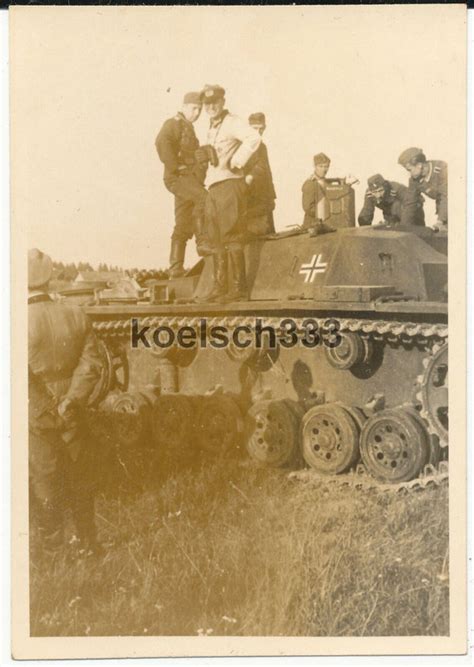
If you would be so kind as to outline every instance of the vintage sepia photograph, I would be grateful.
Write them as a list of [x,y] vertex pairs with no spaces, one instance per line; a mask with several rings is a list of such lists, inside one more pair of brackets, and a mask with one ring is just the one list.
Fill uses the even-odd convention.
[[13,406],[13,657],[54,658],[150,656],[462,653],[466,652],[465,443],[466,6],[456,5],[161,7],[14,7],[10,9]]

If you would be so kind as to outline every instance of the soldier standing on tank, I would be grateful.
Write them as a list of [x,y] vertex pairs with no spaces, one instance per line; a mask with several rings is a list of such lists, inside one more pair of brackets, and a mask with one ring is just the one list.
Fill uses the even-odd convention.
[[424,194],[436,201],[436,210],[437,220],[436,229],[447,229],[448,219],[448,195],[447,191],[448,181],[447,165],[446,162],[437,160],[427,160],[421,148],[411,147],[402,152],[398,159],[398,163],[404,167],[410,174],[409,184],[408,188],[420,194]]
[[329,204],[326,197],[326,176],[330,166],[330,158],[323,153],[319,153],[313,157],[314,167],[314,172],[304,183],[302,187],[302,204],[305,215],[304,214],[303,228],[313,228],[316,233],[323,233],[335,231],[333,227],[326,222],[330,215]]
[[[245,181],[249,187],[248,194],[247,227],[247,231],[253,235],[262,235],[275,233],[273,212],[275,208],[276,194],[266,146],[263,142],[251,157],[245,167]],[[249,125],[258,131],[262,136],[266,128],[266,119],[264,114],[260,112],[249,115]]]
[[202,107],[200,92],[190,92],[184,96],[182,108],[174,117],[165,121],[156,139],[155,144],[160,160],[164,163],[164,181],[166,188],[175,196],[175,225],[171,239],[170,264],[169,273],[170,277],[178,277],[184,274],[184,261],[187,241],[195,234],[198,254],[202,256],[209,254],[210,250],[205,238],[204,225],[204,206],[207,194],[204,184],[207,163],[205,152],[199,149],[199,143],[193,125],[200,115]]
[[384,222],[392,224],[424,226],[423,198],[416,192],[396,182],[385,180],[381,174],[376,174],[368,179],[368,187],[365,194],[364,203],[358,217],[358,222],[360,226],[372,225],[376,207],[382,211]]
[[94,516],[95,472],[94,450],[81,412],[102,373],[102,361],[92,329],[83,309],[78,306],[65,305],[51,299],[48,290],[52,272],[52,260],[38,249],[28,251],[28,343],[30,520],[32,527],[37,528],[43,548],[57,548],[63,544],[66,510],[71,511],[80,546],[86,550],[101,551],[97,542]]
[[[210,120],[208,135],[208,143],[215,152],[217,160],[215,164],[210,164],[207,173],[208,196],[206,202],[206,222],[209,238],[214,249],[214,282],[212,290],[205,300],[225,302],[239,301],[247,298],[245,262],[243,247],[245,236],[245,225],[248,187],[244,178],[244,168],[261,143],[261,134],[242,120],[225,109],[225,91],[220,85],[206,85],[202,92],[203,103]],[[228,267],[231,275],[230,285],[227,284]]]

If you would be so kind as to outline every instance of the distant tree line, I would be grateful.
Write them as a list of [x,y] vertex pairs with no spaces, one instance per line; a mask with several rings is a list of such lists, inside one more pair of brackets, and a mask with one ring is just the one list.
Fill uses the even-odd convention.
[[95,269],[89,262],[65,263],[61,261],[53,261],[54,275],[57,280],[74,281],[80,272],[85,271],[96,271],[105,272],[109,271],[118,272],[123,272],[131,276],[135,276],[139,274],[151,273],[158,274],[160,278],[166,278],[168,274],[167,274],[166,270],[160,269],[150,272],[136,267],[128,269],[123,269],[122,267],[115,265],[109,265],[106,263],[99,263]]

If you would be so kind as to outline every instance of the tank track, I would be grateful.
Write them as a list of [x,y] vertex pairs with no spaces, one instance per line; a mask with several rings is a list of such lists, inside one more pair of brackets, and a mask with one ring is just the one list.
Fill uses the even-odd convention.
[[[446,343],[448,338],[448,325],[443,323],[420,323],[390,320],[371,320],[358,318],[314,317],[321,329],[329,319],[339,322],[339,331],[356,333],[363,337],[368,337],[394,346],[415,345],[425,349],[430,356]],[[385,484],[373,478],[361,462],[352,472],[328,477],[318,474],[315,470],[307,469],[294,471],[289,474],[290,479],[324,486],[330,488],[341,488],[348,487],[366,491],[375,491],[385,493],[395,493],[416,491],[448,484],[448,462],[444,459],[436,466],[430,463],[425,466],[420,476],[407,482]],[[278,332],[283,317],[244,314],[236,316],[219,316],[206,318],[208,327],[223,326],[230,328],[237,325],[253,325],[257,316],[261,318],[263,324],[271,326]],[[93,327],[96,333],[101,339],[115,341],[130,334],[130,318],[104,321],[93,321]],[[183,315],[169,316],[140,317],[140,325],[153,327],[164,326],[176,329],[182,326],[198,327],[205,315],[191,317]],[[429,435],[435,434],[431,420],[422,405],[421,413]],[[299,331],[303,331],[303,322],[309,318],[305,317],[293,317]],[[420,388],[423,383],[423,378],[413,378]],[[446,447],[447,441],[440,446]]]
[[409,481],[395,484],[384,484],[372,478],[362,463],[358,465],[354,472],[331,477],[320,475],[315,471],[306,469],[294,471],[288,474],[289,479],[314,485],[332,488],[352,488],[365,491],[374,491],[382,493],[398,493],[423,490],[429,488],[438,487],[447,484],[449,480],[448,461],[441,461],[437,467],[430,464],[426,465],[419,477]]
[[[373,320],[330,317],[314,318],[321,330],[329,319],[339,322],[339,331],[358,333],[362,335],[372,335],[375,339],[384,340],[389,343],[398,344],[407,344],[414,342],[424,345],[430,341],[443,341],[447,339],[448,333],[448,328],[446,324],[434,323],[419,323],[385,320]],[[230,328],[239,325],[252,325],[259,316],[265,325],[273,326],[277,332],[283,317],[266,317],[262,315],[240,315],[238,316],[210,317],[206,318],[208,327],[215,326],[224,326]],[[184,316],[153,316],[140,318],[140,325],[151,327],[166,326],[175,329],[184,326],[198,327],[204,315],[194,317]],[[93,328],[98,335],[103,338],[109,337],[113,338],[127,336],[130,329],[130,318],[104,321],[93,321]],[[308,317],[292,317],[297,324],[299,330],[303,332],[303,323]]]

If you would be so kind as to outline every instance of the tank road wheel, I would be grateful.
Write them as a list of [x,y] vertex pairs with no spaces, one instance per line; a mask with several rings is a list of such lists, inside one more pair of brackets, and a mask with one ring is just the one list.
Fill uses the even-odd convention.
[[246,425],[247,437],[247,450],[251,458],[269,467],[282,467],[290,463],[295,458],[298,451],[298,428],[299,422],[294,410],[284,401],[266,400],[255,403],[248,412]]
[[228,395],[203,397],[197,419],[197,435],[200,447],[203,450],[216,455],[232,451],[239,443],[243,428],[242,415],[235,401]]
[[340,344],[335,347],[325,347],[325,351],[326,357],[330,365],[335,368],[341,370],[347,370],[359,364],[368,363],[372,354],[372,343],[369,339],[361,338],[358,334],[351,332],[340,334],[341,338]]
[[417,392],[417,399],[422,402],[421,416],[428,422],[430,431],[434,435],[438,436],[441,448],[448,446],[448,345],[446,344],[435,350],[433,356],[425,360],[426,370],[419,380],[419,384]]
[[129,377],[129,371],[126,353],[121,347],[108,347],[103,340],[98,340],[98,346],[99,353],[102,360],[102,368],[100,377],[93,391],[88,400],[88,407],[94,407],[100,404],[111,390],[116,388],[120,391],[126,391],[128,387]]
[[378,480],[388,483],[396,483],[408,481],[418,476],[429,459],[429,445],[428,434],[417,417],[408,409],[400,407],[393,409],[385,409],[372,416],[366,423],[362,431],[360,444],[362,460],[369,472]]
[[311,408],[303,417],[302,430],[303,456],[307,464],[322,474],[339,474],[345,472],[355,465],[359,457],[359,427],[356,420],[343,405],[329,403]]
[[189,442],[194,425],[194,407],[191,398],[187,396],[170,394],[168,395],[161,395],[157,399],[153,409],[153,437],[156,443],[160,446],[168,448],[173,451],[185,451],[193,448],[193,443]]
[[112,405],[112,410],[116,415],[115,431],[118,442],[125,446],[134,446],[138,444],[146,438],[150,431],[151,423],[151,407],[150,400],[142,394],[138,393],[124,393],[118,395]]

